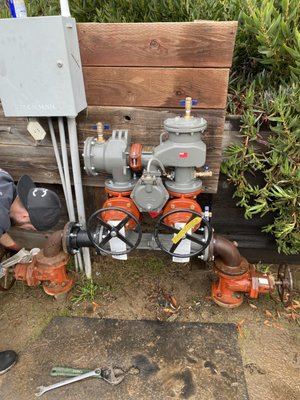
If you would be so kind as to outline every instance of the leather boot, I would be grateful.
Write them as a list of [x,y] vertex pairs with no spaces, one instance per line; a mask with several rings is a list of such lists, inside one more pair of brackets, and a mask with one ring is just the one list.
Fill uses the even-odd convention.
[[8,351],[4,351],[0,352],[0,375],[4,374],[6,372],[16,363],[17,359],[17,354],[12,350],[6,350]]

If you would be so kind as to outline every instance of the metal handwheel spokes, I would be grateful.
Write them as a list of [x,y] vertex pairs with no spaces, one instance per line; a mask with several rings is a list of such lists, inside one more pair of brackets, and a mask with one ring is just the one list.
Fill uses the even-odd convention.
[[6,268],[3,276],[1,276],[0,281],[0,291],[7,291],[11,289],[15,282],[16,281],[13,268]]
[[287,264],[284,263],[279,265],[277,279],[278,277],[277,286],[278,292],[280,299],[285,307],[289,307],[292,303],[293,297],[293,280],[290,268]]
[[[212,229],[209,223],[205,218],[203,214],[187,209],[183,209],[177,210],[175,209],[163,215],[158,221],[155,227],[154,236],[156,242],[159,248],[171,256],[181,258],[187,258],[195,256],[203,252],[209,244],[212,238]],[[165,222],[170,215],[184,213],[190,215],[189,219],[182,228],[178,228]],[[186,239],[191,240],[191,252],[188,254],[183,254],[177,251],[179,245]],[[192,221],[196,219],[201,221],[191,229],[185,232],[185,227]],[[174,244],[173,240],[175,235],[179,235],[180,237]],[[181,218],[178,218],[179,223]],[[183,233],[181,238],[182,231]]]
[[[115,207],[111,207],[107,208],[99,209],[90,216],[87,223],[87,234],[93,245],[98,251],[115,256],[127,254],[137,248],[141,240],[142,234],[141,224],[133,214],[123,208]],[[107,220],[107,213],[113,213],[114,211],[123,213],[125,216],[122,220],[115,225],[113,223],[113,219],[110,224]],[[126,250],[116,251],[111,250],[111,239],[117,238],[126,245]],[[127,236],[122,230],[132,219],[135,225],[134,229],[126,230]],[[100,231],[102,235],[98,235]]]

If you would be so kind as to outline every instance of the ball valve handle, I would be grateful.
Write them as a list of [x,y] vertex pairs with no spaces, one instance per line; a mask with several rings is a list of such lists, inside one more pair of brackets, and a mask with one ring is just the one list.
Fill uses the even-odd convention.
[[191,115],[191,110],[193,105],[197,105],[198,103],[198,101],[196,100],[194,100],[190,97],[186,97],[186,99],[180,101],[180,105],[185,105],[185,119],[190,119]]
[[92,128],[96,130],[97,130],[97,141],[100,143],[104,143],[105,141],[103,134],[103,130],[107,130],[110,129],[110,126],[106,124],[103,124],[100,122],[97,123],[92,125]]

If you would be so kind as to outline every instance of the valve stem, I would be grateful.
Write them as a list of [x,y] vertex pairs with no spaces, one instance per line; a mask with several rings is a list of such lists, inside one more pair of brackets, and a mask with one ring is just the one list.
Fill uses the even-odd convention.
[[185,119],[187,120],[191,118],[192,99],[191,97],[186,97],[185,102]]
[[103,134],[103,124],[100,122],[99,121],[96,125],[97,129],[97,141],[100,143],[104,143],[105,141]]

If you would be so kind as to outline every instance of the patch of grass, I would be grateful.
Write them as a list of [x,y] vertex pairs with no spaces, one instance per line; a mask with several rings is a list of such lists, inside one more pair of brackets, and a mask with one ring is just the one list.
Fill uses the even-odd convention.
[[75,289],[75,291],[72,297],[71,296],[71,301],[78,303],[85,301],[92,301],[94,300],[98,290],[98,285],[92,280],[94,279],[83,279],[82,283],[78,284]]
[[142,274],[146,273],[150,275],[156,275],[160,274],[165,267],[166,267],[164,258],[151,256],[152,257],[147,257],[143,256],[145,257],[138,257],[132,258],[130,259],[129,268],[138,273]]
[[265,264],[260,262],[255,265],[257,271],[268,274],[271,274],[272,272],[272,264]]
[[37,325],[35,325],[35,329],[32,325],[33,332],[32,334],[26,343],[26,346],[28,346],[36,340],[42,333],[47,326],[54,317],[66,317],[70,315],[70,311],[65,307],[64,308],[60,308],[47,313],[44,318],[40,321],[39,320]]

